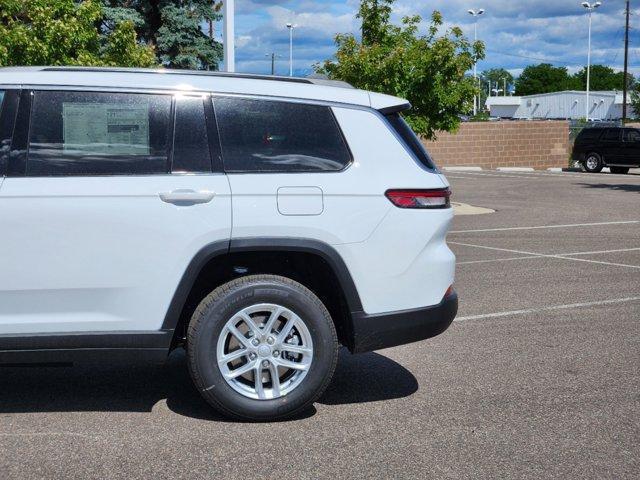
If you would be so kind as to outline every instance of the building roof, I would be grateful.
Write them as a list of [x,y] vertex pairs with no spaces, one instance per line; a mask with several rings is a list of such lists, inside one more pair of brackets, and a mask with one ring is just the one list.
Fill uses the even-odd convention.
[[244,94],[334,102],[369,107],[381,110],[409,106],[407,101],[397,97],[350,88],[348,84],[321,79],[298,78],[183,70],[81,67],[0,67],[0,85],[33,87],[44,86],[89,87],[120,89],[125,88],[139,89],[196,91],[236,94]]
[[519,106],[521,103],[521,98],[523,97],[517,96],[494,96],[492,97],[488,97],[486,101],[486,106]]

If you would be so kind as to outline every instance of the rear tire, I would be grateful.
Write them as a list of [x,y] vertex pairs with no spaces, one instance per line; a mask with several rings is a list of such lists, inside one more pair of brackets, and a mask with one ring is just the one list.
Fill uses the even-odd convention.
[[261,421],[282,419],[298,415],[314,403],[330,383],[338,359],[338,343],[335,327],[327,309],[314,293],[299,283],[287,278],[273,275],[254,275],[236,279],[217,288],[202,301],[192,316],[187,335],[187,350],[190,373],[197,388],[208,403],[222,414],[240,419]]
[[611,173],[618,174],[626,174],[629,172],[629,168],[627,167],[617,167],[612,166],[610,169]]
[[583,163],[583,167],[586,172],[593,173],[598,173],[602,170],[604,166],[602,158],[598,153],[592,152],[587,154]]

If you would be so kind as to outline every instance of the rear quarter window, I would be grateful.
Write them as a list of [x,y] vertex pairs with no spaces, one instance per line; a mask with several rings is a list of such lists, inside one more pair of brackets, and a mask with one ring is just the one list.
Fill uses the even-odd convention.
[[328,106],[264,100],[237,98],[215,98],[214,107],[220,135],[224,167],[227,172],[281,172],[288,173],[341,171],[351,163],[351,155],[332,111]]
[[399,113],[393,113],[385,115],[385,116],[389,124],[392,128],[401,138],[405,145],[414,155],[421,165],[428,169],[433,170],[436,168],[433,161],[420,140],[408,124]]

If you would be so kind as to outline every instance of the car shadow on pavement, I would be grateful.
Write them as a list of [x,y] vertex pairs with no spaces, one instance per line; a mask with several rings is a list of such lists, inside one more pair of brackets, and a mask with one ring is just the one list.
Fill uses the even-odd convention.
[[619,184],[611,183],[613,184],[599,183],[600,184],[592,183],[579,183],[576,185],[597,189],[607,189],[615,191],[619,191],[636,192],[640,193],[640,184]]
[[[190,380],[184,352],[180,350],[173,353],[164,365],[102,365],[0,367],[0,415],[12,413],[65,412],[150,412],[165,399],[167,408],[177,414],[199,419],[214,421],[230,421],[215,413],[200,396]],[[328,405],[368,402],[404,397],[414,393],[418,387],[415,377],[401,365],[382,355],[371,353],[352,356],[342,348],[333,382],[319,402]],[[316,411],[313,406],[296,419],[307,418],[314,415]]]

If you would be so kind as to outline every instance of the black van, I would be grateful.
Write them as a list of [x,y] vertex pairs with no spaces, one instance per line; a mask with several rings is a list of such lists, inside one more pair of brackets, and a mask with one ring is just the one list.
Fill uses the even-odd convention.
[[640,167],[640,130],[635,128],[621,127],[597,128],[585,128],[580,132],[575,141],[572,155],[572,159],[581,163],[587,172],[596,173],[601,171],[603,167],[608,166],[612,173],[628,174],[629,168]]

